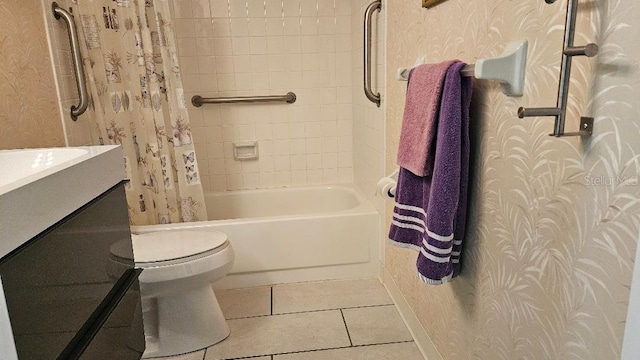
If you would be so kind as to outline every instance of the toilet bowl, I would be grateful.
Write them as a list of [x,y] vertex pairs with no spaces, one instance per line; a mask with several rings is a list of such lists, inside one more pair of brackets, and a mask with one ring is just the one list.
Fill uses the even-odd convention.
[[[136,235],[132,235],[132,240],[135,266],[143,269],[139,279],[145,341],[144,358],[168,356],[177,355],[202,349],[224,340],[229,334],[229,329],[211,286],[213,282],[225,276],[231,268],[234,260],[234,253],[225,233],[220,232],[176,230]],[[111,266],[125,265],[133,260],[127,254],[128,241],[126,239],[111,245]]]

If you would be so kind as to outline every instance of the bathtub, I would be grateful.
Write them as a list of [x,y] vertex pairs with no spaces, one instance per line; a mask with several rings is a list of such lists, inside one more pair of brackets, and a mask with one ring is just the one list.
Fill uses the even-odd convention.
[[345,185],[331,186],[317,186],[235,191],[204,194],[209,220],[189,223],[132,227],[132,232],[139,233],[180,229],[206,231],[221,231],[227,234],[236,255],[233,267],[229,275],[215,284],[217,288],[245,287],[290,282],[377,276],[380,268],[379,240],[380,236],[380,217],[374,206],[353,187]]

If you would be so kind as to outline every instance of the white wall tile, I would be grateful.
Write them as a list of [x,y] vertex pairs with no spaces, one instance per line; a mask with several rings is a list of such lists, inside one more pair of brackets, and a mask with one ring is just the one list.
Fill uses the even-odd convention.
[[284,35],[288,35],[286,36],[293,35],[300,35],[301,33],[301,26],[300,19],[296,17],[286,17],[283,22],[284,26]]
[[[353,177],[353,159],[343,161],[342,157],[354,155],[352,116],[355,112],[352,105],[354,77],[355,55],[360,49],[353,49],[351,30],[352,6],[350,1],[322,0],[188,0],[176,4],[176,31],[180,39],[178,51],[187,95],[238,96],[282,94],[293,90],[299,98],[295,104],[208,106],[198,109],[190,107],[194,114],[192,123],[198,134],[194,136],[194,142],[202,142],[199,148],[204,164],[203,175],[209,175],[206,186],[213,191],[290,185],[319,184],[325,182],[344,182]],[[259,140],[260,160],[253,162],[238,162],[233,159],[233,141],[241,140]],[[368,150],[373,142],[380,141],[379,130],[363,129],[358,136],[364,147]]]
[[323,171],[321,170],[308,170],[307,173],[307,183],[310,185],[315,185],[322,184],[323,182]]
[[242,175],[243,181],[243,189],[256,189],[260,188],[260,177],[258,173],[250,173],[248,174],[244,174]]
[[318,15],[318,5],[317,0],[301,0],[300,5],[300,12],[301,16],[306,17],[317,17]]
[[307,171],[305,170],[293,170],[291,173],[291,179],[292,185],[299,186],[306,185],[307,183]]
[[280,18],[267,18],[266,21],[266,35],[269,36],[283,36],[284,34],[284,19]]
[[233,46],[232,39],[229,37],[223,37],[219,38],[213,38],[215,55],[218,56],[223,56],[232,55],[233,53]]
[[173,14],[176,19],[185,18],[189,19],[193,18],[193,14],[192,5],[191,1],[179,1],[174,3],[174,5],[173,10],[174,8]]
[[266,16],[270,18],[282,18],[284,14],[282,13],[284,12],[283,1],[281,0],[264,0],[266,13]]
[[212,17],[227,18],[229,17],[229,7],[228,0],[210,0],[210,9]]
[[301,0],[282,0],[283,2],[283,8],[284,16],[287,17],[299,17],[301,14],[301,3],[300,5]]
[[229,5],[229,13],[231,18],[246,18],[248,13],[247,9],[248,5],[246,0],[230,0],[228,1]]
[[[251,18],[255,19],[264,18],[265,12],[265,7],[264,0],[247,0],[248,17]],[[233,1],[239,1],[237,0],[230,0]]]
[[249,18],[248,21],[248,28],[249,36],[266,36],[266,24],[265,19],[261,18]]
[[[334,0],[317,0],[318,14],[319,16],[324,17],[332,17],[332,19],[335,15],[335,9]],[[341,2],[349,2],[344,0]]]
[[283,172],[276,172],[275,175],[275,180],[276,186],[286,186],[291,185],[291,172],[289,171],[285,171]]
[[[192,13],[194,18],[211,18],[210,4],[210,0],[191,0],[192,8]],[[178,1],[178,3],[183,2],[189,2],[184,0],[182,1]]]
[[275,187],[276,185],[275,177],[275,173],[273,172],[262,172],[258,175],[260,176],[260,187],[263,188],[268,188]]
[[250,37],[250,53],[253,54],[267,54],[267,38],[265,37]]

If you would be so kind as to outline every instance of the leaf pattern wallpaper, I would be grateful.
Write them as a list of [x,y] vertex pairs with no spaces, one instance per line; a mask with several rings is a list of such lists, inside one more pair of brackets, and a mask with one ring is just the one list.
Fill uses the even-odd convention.
[[[548,136],[553,127],[553,118],[516,118],[517,107],[555,107],[567,0],[546,4],[544,0],[511,1],[497,0],[449,0],[429,10],[421,8],[421,0],[387,0],[385,10],[387,14],[387,84],[386,88],[387,174],[395,168],[406,84],[395,81],[396,68],[412,65],[417,57],[426,56],[428,63],[455,58],[468,62],[499,55],[507,42],[519,39],[530,40],[525,93],[520,99],[503,96],[497,83],[476,80],[472,105],[472,166],[469,223],[464,246],[462,275],[450,283],[435,287],[422,284],[415,276],[415,252],[386,245],[385,266],[444,359],[616,359],[620,357],[634,258],[640,230],[640,124],[639,75],[640,33],[637,21],[640,11],[636,0],[579,1],[577,45],[596,41],[601,51],[594,59],[576,58],[572,74],[567,131],[576,131],[579,115],[596,117],[593,137],[556,138]],[[391,204],[387,204],[387,224],[391,216]]]
[[17,2],[13,0],[0,0],[0,82],[0,149],[10,149],[14,148],[64,146],[65,140],[59,113],[54,80],[42,13],[41,2],[37,0],[26,0]]

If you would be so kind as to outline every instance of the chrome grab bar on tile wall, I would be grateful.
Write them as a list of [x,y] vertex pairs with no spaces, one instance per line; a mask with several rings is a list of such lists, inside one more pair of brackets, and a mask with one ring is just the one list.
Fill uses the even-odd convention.
[[372,89],[371,72],[371,45],[372,41],[371,37],[372,25],[372,19],[374,11],[381,11],[382,1],[380,0],[376,0],[367,7],[364,18],[364,92],[368,99],[380,107],[381,101],[380,93],[374,93]]
[[67,25],[68,29],[72,55],[79,96],[79,102],[78,106],[71,106],[70,113],[72,121],[76,121],[78,116],[82,115],[87,110],[89,103],[89,99],[82,64],[82,60],[79,46],[78,37],[73,15],[68,11],[62,8],[54,1],[52,4],[52,9],[54,17],[58,20],[62,18]]
[[239,103],[271,102],[278,102],[282,101],[291,104],[296,102],[297,98],[296,94],[292,92],[289,92],[285,95],[258,96],[240,97],[228,97],[208,98],[204,98],[198,95],[192,96],[192,104],[196,107],[200,107],[204,104],[216,104]]

